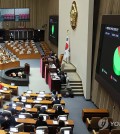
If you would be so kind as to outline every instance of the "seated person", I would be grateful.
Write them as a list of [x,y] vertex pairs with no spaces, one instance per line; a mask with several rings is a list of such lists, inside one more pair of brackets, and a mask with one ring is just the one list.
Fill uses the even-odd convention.
[[41,114],[44,113],[42,114],[47,113],[45,111],[47,110],[43,107],[39,107],[37,108],[38,112],[37,111],[38,117],[40,113]]
[[60,129],[63,127],[65,127],[65,122],[61,120],[59,120],[59,124],[57,130],[56,129],[56,134],[60,134]]
[[54,52],[52,50],[49,55],[49,57],[54,56]]
[[53,106],[55,104],[60,104],[60,99],[59,101],[57,96],[56,96],[54,101],[52,102]]
[[18,72],[18,77],[22,77],[22,72]]
[[6,109],[9,111],[11,111],[12,115],[16,114],[17,112],[17,110],[12,107],[12,103],[9,103],[9,107]]
[[59,105],[55,112],[55,114],[62,115],[66,113],[63,111],[61,105],[60,107]]
[[30,52],[28,49],[27,54],[31,54],[31,50]]
[[21,97],[20,95],[17,99],[20,101],[21,101]]
[[44,119],[43,116],[39,116],[37,122],[36,120],[35,128],[39,127],[40,126],[47,126],[47,125],[46,121],[42,120]]
[[2,122],[1,127],[3,129],[9,129],[10,127],[10,120],[9,119],[10,117],[6,115],[4,116],[3,114],[4,120],[4,122]]
[[61,80],[61,84],[66,84],[66,77],[64,73],[65,72],[61,72],[61,77],[60,75]]
[[11,73],[12,78],[13,77],[16,77],[17,76],[15,72]]

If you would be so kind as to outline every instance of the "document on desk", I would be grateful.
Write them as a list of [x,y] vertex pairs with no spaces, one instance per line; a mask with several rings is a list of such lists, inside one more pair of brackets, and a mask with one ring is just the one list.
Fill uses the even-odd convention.
[[53,121],[53,124],[58,124],[58,121]]
[[35,103],[40,103],[40,101],[38,100],[34,100]]
[[65,121],[66,126],[68,123],[69,125],[68,121]]

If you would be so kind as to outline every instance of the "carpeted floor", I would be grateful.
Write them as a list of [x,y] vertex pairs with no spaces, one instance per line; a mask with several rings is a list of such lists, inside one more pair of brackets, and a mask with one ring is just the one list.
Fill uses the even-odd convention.
[[[73,130],[74,134],[90,134],[90,132],[86,129],[86,125],[83,123],[82,118],[82,109],[85,108],[95,108],[94,104],[92,102],[88,101],[87,102],[83,96],[77,96],[79,97],[69,98],[63,98],[65,101],[65,105],[66,103],[65,107],[69,110],[70,114],[69,115],[69,119],[75,120],[74,121],[74,123],[75,125]],[[27,87],[19,86],[19,95],[20,95],[25,91],[28,89],[32,89],[34,93],[35,92],[41,91],[45,90],[46,93],[50,92],[48,85],[46,84],[44,79],[41,77],[40,70],[40,60],[21,60],[21,66],[24,66],[25,63],[29,63],[30,65],[30,71],[31,73],[30,78],[30,82],[29,87]],[[5,101],[5,105],[9,103],[8,101]],[[0,109],[1,112],[3,110],[1,109]]]

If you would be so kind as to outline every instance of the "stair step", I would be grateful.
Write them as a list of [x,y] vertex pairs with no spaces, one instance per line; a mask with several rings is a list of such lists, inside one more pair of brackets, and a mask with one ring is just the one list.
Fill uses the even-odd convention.
[[65,69],[62,71],[67,72],[76,72],[76,69]]
[[69,80],[70,83],[82,83],[82,81],[73,81]]
[[70,83],[70,86],[82,86],[82,83]]
[[83,87],[81,86],[74,86],[72,87],[71,85],[71,89],[83,89]]
[[83,92],[83,89],[72,89],[73,92]]
[[84,94],[80,92],[73,92],[74,96],[83,96]]

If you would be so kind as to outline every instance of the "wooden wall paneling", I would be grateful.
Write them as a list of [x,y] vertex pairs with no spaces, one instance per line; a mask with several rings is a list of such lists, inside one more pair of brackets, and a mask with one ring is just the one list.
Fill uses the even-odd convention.
[[[99,43],[100,31],[101,21],[102,15],[107,14],[120,14],[120,0],[101,0],[100,3],[99,13],[98,22],[97,32],[95,50],[94,64],[94,68],[92,83],[92,100],[99,108],[99,106],[103,108],[107,108],[109,110],[110,114],[114,119],[115,122],[118,118],[118,121],[120,121],[120,108],[119,104],[115,103],[113,97],[112,99],[108,92],[106,92],[104,88],[100,87],[102,86],[97,83],[96,85],[95,74],[95,72],[97,59],[97,55]],[[103,90],[102,92],[100,91]],[[95,95],[96,93],[96,97]],[[115,109],[114,107],[115,105]]]
[[101,89],[102,88],[98,87],[97,97],[96,102],[97,107],[99,107],[100,101]]
[[118,121],[120,111],[120,107],[115,101],[114,103],[114,108],[113,112],[114,110],[112,117],[113,115],[113,118],[115,122]]
[[114,107],[114,102],[110,97],[109,99],[108,108],[110,116],[112,117],[114,116],[112,116],[114,111],[113,112],[114,108],[113,105]]

